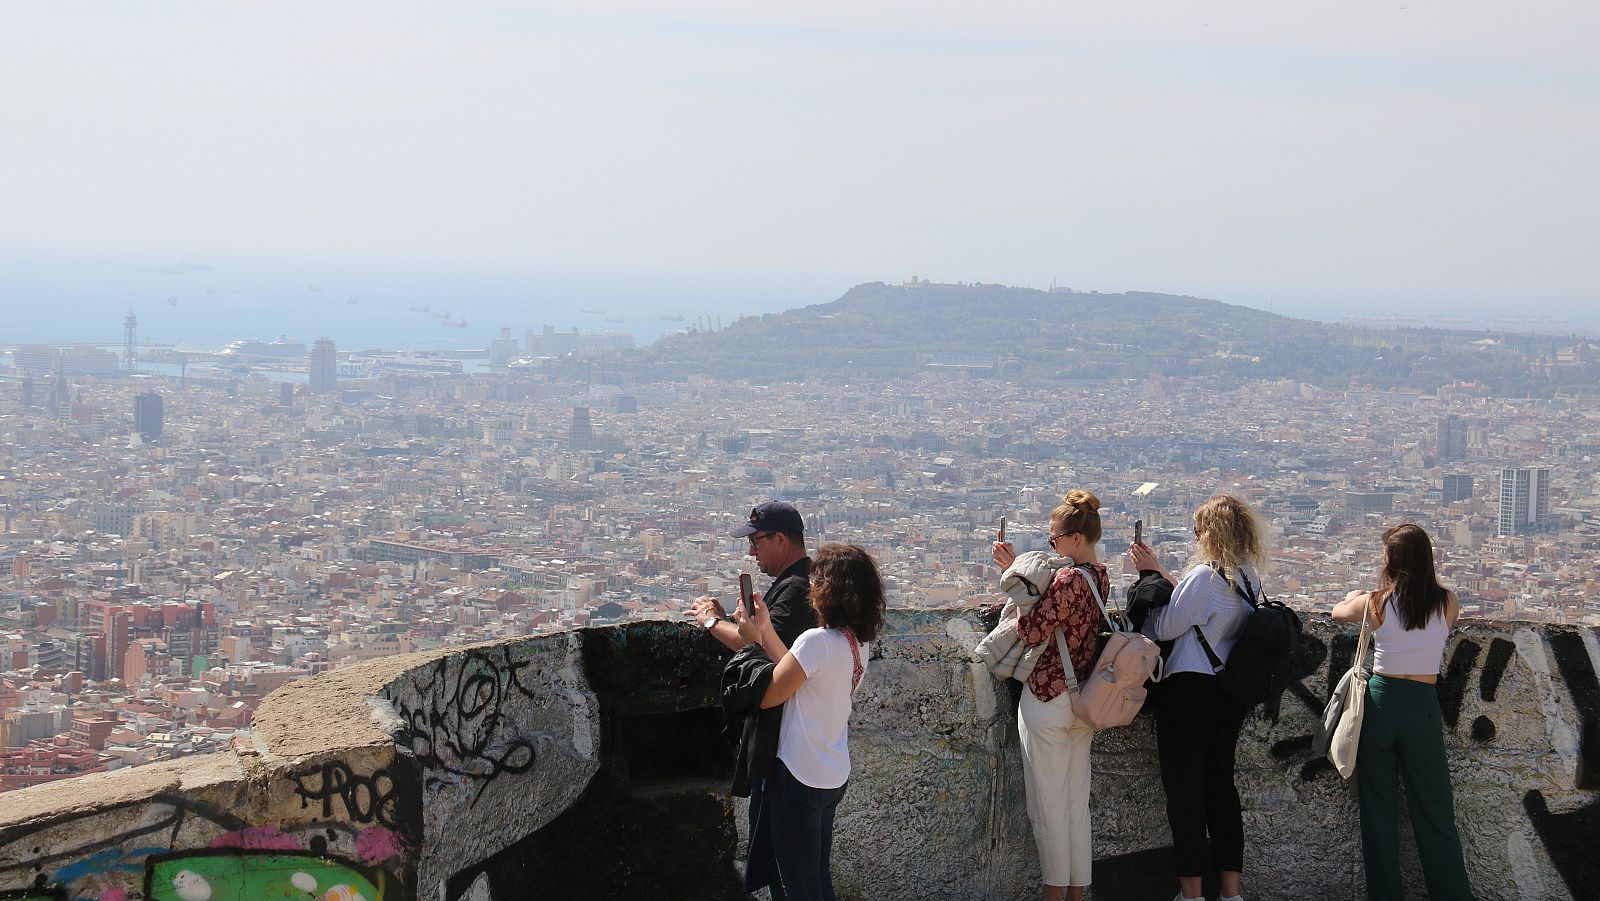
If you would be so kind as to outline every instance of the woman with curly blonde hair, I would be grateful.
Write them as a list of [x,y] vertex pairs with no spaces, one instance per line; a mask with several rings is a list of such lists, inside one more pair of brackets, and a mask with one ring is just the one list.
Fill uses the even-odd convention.
[[1261,576],[1268,559],[1266,526],[1259,515],[1236,496],[1219,494],[1200,505],[1192,516],[1197,549],[1190,569],[1181,580],[1173,580],[1147,545],[1133,544],[1129,553],[1140,570],[1156,570],[1175,585],[1170,602],[1151,613],[1142,631],[1154,640],[1174,642],[1155,698],[1158,754],[1180,886],[1178,901],[1202,898],[1202,878],[1209,873],[1220,873],[1222,901],[1240,901],[1244,843],[1241,805],[1234,774],[1236,748],[1246,709],[1225,690],[1217,677],[1260,596]]

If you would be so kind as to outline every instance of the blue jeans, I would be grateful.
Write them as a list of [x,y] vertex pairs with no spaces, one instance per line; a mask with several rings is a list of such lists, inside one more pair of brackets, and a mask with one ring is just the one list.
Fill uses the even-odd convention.
[[771,838],[785,897],[791,901],[837,901],[832,884],[830,861],[834,813],[849,784],[830,789],[812,788],[798,781],[780,759],[775,764],[765,792],[766,814],[770,822]]

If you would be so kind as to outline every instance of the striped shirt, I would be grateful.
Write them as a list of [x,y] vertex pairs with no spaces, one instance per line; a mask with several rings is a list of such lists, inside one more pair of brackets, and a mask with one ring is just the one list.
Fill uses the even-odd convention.
[[[1147,618],[1143,630],[1144,634],[1158,641],[1176,640],[1162,673],[1192,672],[1212,674],[1215,670],[1192,628],[1197,625],[1202,629],[1210,646],[1222,660],[1226,661],[1252,609],[1225,579],[1208,564],[1200,564],[1191,569],[1175,586],[1170,603],[1157,609]],[[1244,566],[1244,575],[1259,597],[1261,587],[1260,576],[1253,567]]]

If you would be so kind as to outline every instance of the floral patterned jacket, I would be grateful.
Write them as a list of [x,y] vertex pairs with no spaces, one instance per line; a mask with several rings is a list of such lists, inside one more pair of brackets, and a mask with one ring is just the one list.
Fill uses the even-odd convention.
[[[1080,681],[1086,680],[1093,665],[1098,628],[1102,615],[1083,573],[1074,567],[1065,567],[1058,571],[1044,597],[1019,619],[1018,629],[1022,642],[1031,645],[1048,642],[1027,682],[1038,701],[1049,702],[1067,690],[1068,686],[1061,656],[1053,638],[1054,631],[1060,627],[1073,664],[1075,677]],[[1088,566],[1094,573],[1102,597],[1108,597],[1110,589],[1107,568],[1097,562]]]

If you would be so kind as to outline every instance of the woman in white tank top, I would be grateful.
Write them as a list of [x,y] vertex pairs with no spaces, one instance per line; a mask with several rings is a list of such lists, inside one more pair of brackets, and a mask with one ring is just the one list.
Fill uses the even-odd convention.
[[1472,899],[1453,811],[1453,793],[1444,747],[1436,683],[1446,641],[1460,611],[1456,596],[1437,582],[1432,545],[1426,531],[1411,523],[1390,528],[1383,536],[1385,559],[1377,591],[1353,591],[1333,609],[1333,619],[1342,622],[1364,622],[1372,629],[1376,652],[1358,748],[1356,769],[1368,899],[1401,901],[1404,897],[1399,857],[1398,780],[1403,775],[1411,819],[1430,899]]

